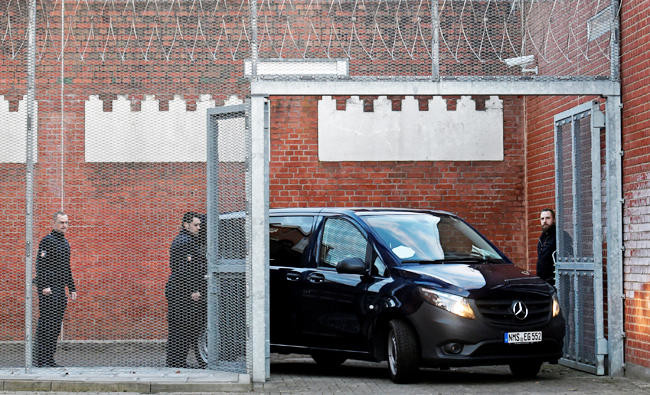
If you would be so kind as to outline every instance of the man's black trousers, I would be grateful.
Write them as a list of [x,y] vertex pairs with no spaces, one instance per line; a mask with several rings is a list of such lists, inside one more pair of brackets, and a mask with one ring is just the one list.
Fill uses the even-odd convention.
[[198,340],[205,328],[206,310],[206,305],[204,301],[194,301],[185,297],[183,301],[178,298],[172,297],[168,299],[168,335],[166,365],[172,367],[185,367],[186,365],[188,351],[192,348],[199,367],[203,367],[204,364],[200,357],[198,346]]
[[52,293],[49,295],[43,295],[41,290],[39,290],[39,316],[36,333],[36,346],[34,351],[33,364],[37,366],[42,365],[54,364],[54,355],[56,350],[57,340],[60,333],[62,321],[67,304],[67,299],[64,287],[52,287]]

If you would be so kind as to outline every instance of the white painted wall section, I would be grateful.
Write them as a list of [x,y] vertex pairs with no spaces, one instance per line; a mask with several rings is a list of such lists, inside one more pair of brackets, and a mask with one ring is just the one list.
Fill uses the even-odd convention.
[[[0,163],[26,163],[27,131],[26,119],[27,105],[25,100],[19,101],[18,112],[9,112],[9,101],[5,100],[4,96],[0,96]],[[34,136],[33,159],[37,161],[37,153],[36,136]],[[37,103],[35,103],[35,119],[38,119]],[[38,131],[38,125],[35,125],[34,131]]]
[[[176,95],[169,103],[169,111],[159,111],[159,102],[152,96],[147,96],[141,103],[140,111],[131,111],[130,101],[123,95],[113,102],[112,112],[103,112],[103,102],[96,96],[91,96],[85,106],[85,158],[87,162],[205,162],[207,158],[206,138],[207,130],[207,117],[206,110],[215,106],[215,102],[207,95],[202,95],[197,101],[195,111],[186,111],[186,101]],[[238,120],[243,125],[230,125],[233,121],[221,121],[220,126],[219,146],[223,147],[234,141],[243,141],[245,134],[244,120]],[[221,161],[241,161],[244,154],[220,149],[219,156]],[[242,101],[232,97],[225,104],[238,104]]]
[[318,105],[318,126],[319,160],[325,161],[503,161],[503,103],[497,96],[492,96],[486,102],[485,111],[477,111],[473,100],[468,96],[463,96],[458,100],[456,111],[448,111],[445,100],[438,96],[429,100],[429,111],[419,111],[418,102],[414,97],[407,96],[402,102],[402,111],[392,111],[391,102],[386,96],[380,96],[374,103],[374,112],[363,112],[363,101],[354,96],[347,100],[345,112],[336,110],[336,101],[329,96],[323,96]]

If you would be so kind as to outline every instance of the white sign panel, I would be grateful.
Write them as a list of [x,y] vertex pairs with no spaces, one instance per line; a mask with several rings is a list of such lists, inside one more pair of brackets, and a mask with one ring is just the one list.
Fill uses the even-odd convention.
[[356,97],[348,99],[345,111],[337,111],[336,102],[329,96],[324,96],[318,106],[318,128],[319,160],[325,161],[503,161],[503,102],[497,97],[491,97],[486,103],[486,110],[480,111],[475,110],[475,102],[467,95],[458,100],[456,111],[448,111],[445,100],[437,96],[429,101],[429,111],[420,111],[417,99],[407,96],[402,102],[402,111],[392,111],[391,101],[383,95],[374,101],[374,112],[363,112],[363,101]]
[[[27,131],[26,116],[27,110],[26,100],[19,101],[18,112],[9,112],[9,102],[2,96],[0,96],[0,136],[0,163],[26,163]],[[36,134],[38,129],[36,121],[33,128],[34,133],[33,160],[36,161],[37,157],[37,141]],[[38,119],[37,112],[37,102],[35,102],[35,119]]]
[[[119,97],[113,103],[112,111],[104,113],[102,101],[96,96],[91,96],[85,107],[85,158],[87,162],[205,162],[207,158],[207,114],[206,109],[215,107],[215,102],[207,95],[197,100],[195,111],[187,111],[185,101],[178,96],[170,101],[168,111],[159,111],[159,102],[152,97],[147,97],[141,103],[140,111],[131,111],[130,101],[125,97]],[[220,148],[236,140],[244,141],[245,134],[244,120],[240,119],[241,125],[226,125],[236,121],[226,120],[220,128],[219,144]],[[220,161],[242,161],[244,154],[220,149],[219,155]],[[242,102],[237,99],[231,99],[226,104],[238,104]]]

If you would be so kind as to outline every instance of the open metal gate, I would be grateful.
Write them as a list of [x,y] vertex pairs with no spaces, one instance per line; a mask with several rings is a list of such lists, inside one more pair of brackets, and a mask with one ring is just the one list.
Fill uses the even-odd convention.
[[604,374],[604,358],[607,353],[607,342],[604,336],[603,303],[603,242],[601,184],[601,129],[605,127],[605,115],[600,111],[598,102],[594,101],[579,106],[555,116],[555,146],[557,250],[555,255],[556,267],[556,281],[560,300],[567,324],[563,357],[560,362],[564,365],[600,375]]
[[250,189],[251,150],[247,104],[208,109],[207,212],[208,319],[205,350],[208,368],[239,373],[251,373],[250,334],[251,300],[249,296],[251,280],[251,225]]

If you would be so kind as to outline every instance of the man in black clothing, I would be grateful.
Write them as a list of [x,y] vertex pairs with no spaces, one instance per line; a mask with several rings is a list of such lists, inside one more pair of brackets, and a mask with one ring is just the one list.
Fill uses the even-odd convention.
[[205,277],[207,270],[207,264],[204,250],[201,243],[199,232],[202,224],[199,213],[188,212],[183,215],[181,232],[174,238],[170,250],[170,263],[171,273],[165,288],[165,293],[168,303],[168,335],[166,364],[170,367],[188,367],[186,362],[188,350],[193,347],[199,368],[206,367],[199,355],[197,343],[203,329],[206,316],[207,285]]
[[[557,250],[556,233],[555,213],[551,208],[546,208],[541,211],[540,219],[542,230],[537,246],[537,254],[538,256],[536,269],[538,276],[546,281],[551,285],[555,285],[555,263],[554,254]],[[562,238],[564,255],[571,255],[573,252],[572,243],[572,239],[568,233],[563,231]]]
[[77,295],[70,267],[70,246],[65,236],[69,224],[67,215],[60,210],[53,215],[54,223],[52,232],[43,238],[40,243],[37,254],[35,283],[37,288],[39,300],[39,316],[36,333],[36,344],[33,364],[37,367],[58,367],[54,360],[54,356],[63,318],[67,303],[65,289],[67,285],[72,301],[76,299]]

